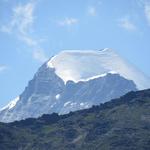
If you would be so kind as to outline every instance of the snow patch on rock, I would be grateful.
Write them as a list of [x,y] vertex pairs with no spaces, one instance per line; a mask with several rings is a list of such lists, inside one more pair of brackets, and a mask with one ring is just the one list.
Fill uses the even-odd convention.
[[6,109],[10,110],[11,109],[16,106],[16,105],[20,98],[18,97],[20,96],[17,97],[9,103],[4,107],[1,109],[0,110],[1,111],[5,110]]
[[60,97],[60,94],[58,94],[55,96],[55,97],[57,101]]

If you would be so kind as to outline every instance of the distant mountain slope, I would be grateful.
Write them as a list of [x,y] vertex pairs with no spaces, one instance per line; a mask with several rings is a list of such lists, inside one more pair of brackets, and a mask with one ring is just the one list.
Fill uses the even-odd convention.
[[21,95],[11,102],[6,106],[0,110],[0,121],[3,122],[11,122],[11,121],[24,119],[30,117],[38,117],[44,114],[49,114],[55,112],[60,114],[64,114],[73,111],[88,108],[94,105],[108,101],[111,99],[120,97],[122,95],[130,91],[134,91],[140,89],[147,88],[150,84],[150,80],[134,67],[130,64],[122,59],[117,53],[110,49],[104,49],[100,51],[89,50],[85,51],[62,51],[57,55],[53,57],[39,68],[33,79],[30,82]]
[[99,106],[94,106],[90,109],[82,110],[59,116],[58,114],[44,115],[37,119],[30,118],[23,121],[15,122],[7,124],[5,123],[0,123],[0,149],[5,150],[101,150],[149,150],[150,148],[150,90],[143,90],[145,91],[131,92],[122,97],[118,99],[115,99]]

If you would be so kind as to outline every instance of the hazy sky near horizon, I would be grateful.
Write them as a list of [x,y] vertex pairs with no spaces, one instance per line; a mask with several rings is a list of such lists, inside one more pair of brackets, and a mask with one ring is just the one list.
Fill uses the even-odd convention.
[[108,47],[113,49],[126,59],[128,60],[148,76],[150,76],[150,0],[0,0],[0,92],[0,107],[4,106],[12,99],[21,94],[24,89],[27,85],[28,81],[32,79],[34,74],[41,65],[48,59],[60,51],[68,49],[78,49],[82,50],[91,49],[97,50]]

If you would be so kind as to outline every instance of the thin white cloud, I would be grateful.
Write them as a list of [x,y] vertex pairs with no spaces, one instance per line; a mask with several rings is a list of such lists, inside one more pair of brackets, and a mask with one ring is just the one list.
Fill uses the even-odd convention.
[[119,19],[119,21],[118,25],[126,30],[131,31],[136,31],[137,29],[136,25],[127,17],[126,17]]
[[22,4],[16,6],[16,7],[13,8],[13,12],[12,19],[9,23],[8,25],[2,26],[1,30],[4,32],[8,32],[11,33],[15,32],[19,32],[18,34],[26,35],[29,30],[30,30],[32,25],[34,21],[34,19],[33,12],[35,7],[35,3],[34,2],[30,2],[24,5],[20,5]]
[[94,6],[90,6],[88,9],[88,14],[91,16],[96,16],[97,12],[96,13],[96,8]]
[[138,5],[138,6],[142,8],[146,19],[149,25],[150,25],[150,0],[136,0],[136,2]]
[[[34,14],[35,6],[36,5],[35,1],[31,1],[25,4],[23,4],[17,5],[17,6],[13,8],[13,13],[12,18],[9,24],[1,27],[1,31],[7,33],[14,35],[22,41],[32,49],[32,54],[34,59],[39,60],[41,63],[41,60],[45,61],[47,58],[45,54],[44,55],[44,50],[42,48],[38,48],[40,47],[39,44],[39,40],[36,39],[31,36],[31,32],[33,31],[33,26],[35,18]],[[40,52],[42,55],[39,54],[39,49],[40,49]],[[37,53],[36,55],[34,54]],[[40,57],[41,55],[41,59]]]
[[79,20],[76,18],[70,18],[66,17],[66,18],[60,21],[58,21],[58,24],[61,26],[72,26],[73,25],[78,24]]
[[14,26],[16,25],[19,30],[22,34],[26,34],[26,33],[30,28],[32,25],[34,21],[34,19],[33,12],[35,7],[35,3],[31,2],[30,2],[25,5],[20,5],[14,8],[14,18],[13,22],[12,22]]
[[3,25],[2,27],[1,25],[0,31],[2,32],[9,33],[10,35],[11,31],[11,28],[7,26]]
[[38,50],[34,50],[33,53],[33,58],[41,62],[45,62],[47,59],[47,58],[43,50],[41,49],[36,49]]
[[150,1],[149,3],[145,3],[144,8],[145,15],[147,20],[150,26]]
[[0,65],[0,72],[2,72],[6,70],[7,68],[8,67],[4,65]]

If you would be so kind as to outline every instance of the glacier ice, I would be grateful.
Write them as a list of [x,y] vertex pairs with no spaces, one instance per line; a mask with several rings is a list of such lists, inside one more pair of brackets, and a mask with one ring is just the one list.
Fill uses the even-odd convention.
[[88,80],[107,75],[107,73],[117,73],[124,77],[125,78],[131,80],[133,80],[137,86],[138,89],[145,89],[150,87],[150,79],[143,74],[143,73],[138,70],[132,65],[119,56],[116,52],[111,49],[107,48],[98,51],[94,50],[66,50],[61,52],[57,55],[53,57],[48,61],[47,66],[55,69],[55,72],[65,83],[70,80],[76,82],[76,83],[80,81],[88,81]]

